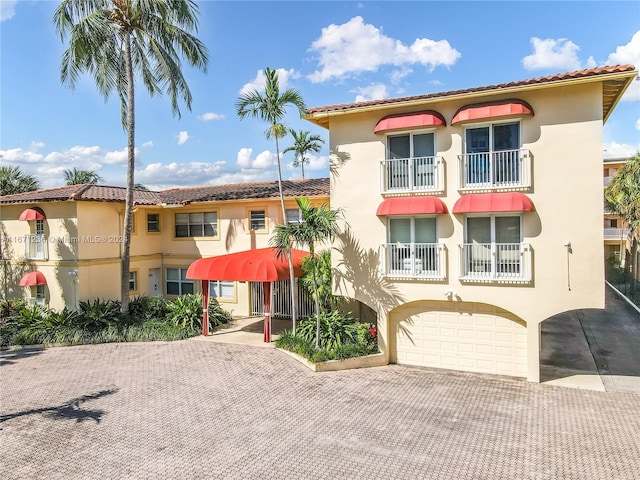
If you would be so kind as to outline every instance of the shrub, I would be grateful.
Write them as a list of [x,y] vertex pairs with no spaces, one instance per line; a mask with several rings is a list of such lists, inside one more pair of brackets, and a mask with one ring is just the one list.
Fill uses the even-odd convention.
[[109,300],[101,301],[99,298],[92,301],[79,301],[80,310],[79,327],[91,331],[97,331],[109,326],[116,326],[120,324],[121,316],[120,312],[121,306],[120,302],[116,300]]
[[[352,343],[356,341],[357,331],[357,325],[354,319],[350,314],[335,310],[328,312],[324,312],[320,314],[320,347],[325,349],[330,350],[345,343]],[[317,321],[315,317],[309,317],[301,320],[297,333],[310,342],[315,344],[317,328]]]
[[176,325],[193,330],[196,330],[202,326],[202,301],[200,295],[188,294],[176,298],[168,303],[167,305],[169,312],[167,318]]

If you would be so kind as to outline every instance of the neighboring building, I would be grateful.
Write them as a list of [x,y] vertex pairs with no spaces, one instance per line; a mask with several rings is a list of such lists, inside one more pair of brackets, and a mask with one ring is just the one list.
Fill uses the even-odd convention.
[[[605,207],[604,214],[604,239],[605,249],[604,253],[606,261],[614,262],[620,265],[624,262],[624,253],[627,247],[627,239],[629,231],[628,227],[625,223],[623,218],[609,211]],[[603,160],[603,183],[605,188],[608,186],[617,172],[631,158],[612,158]]]
[[[42,304],[58,310],[66,306],[74,309],[80,300],[120,298],[120,263],[125,188],[99,185],[75,185],[0,197],[0,298],[27,298],[30,302]],[[170,297],[198,291],[199,283],[185,278],[186,269],[195,259],[267,246],[275,226],[283,221],[277,181],[175,189],[157,192],[137,190],[134,196],[134,228],[131,242],[130,295],[161,295]],[[294,198],[307,197],[315,204],[329,203],[329,178],[283,182],[288,222],[299,221],[300,213]],[[240,282],[211,282],[211,294],[236,315],[247,315],[262,307],[261,302],[252,301],[251,290],[258,286]],[[287,307],[287,302],[281,302],[279,308]]]
[[602,209],[602,127],[637,72],[632,65],[598,68],[490,86],[455,91],[313,108],[305,118],[329,130],[332,155],[331,208],[342,208],[350,229],[332,256],[335,273],[335,292],[355,299],[377,312],[380,347],[390,362],[516,376],[539,382],[540,323],[554,314],[578,308],[604,308],[604,288]]

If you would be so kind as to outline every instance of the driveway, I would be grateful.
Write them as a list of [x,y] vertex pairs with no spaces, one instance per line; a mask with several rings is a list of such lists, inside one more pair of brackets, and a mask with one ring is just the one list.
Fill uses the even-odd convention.
[[372,479],[640,479],[640,394],[597,392],[531,383],[511,378],[395,366],[316,374],[276,349],[189,340],[167,343],[115,344],[1,352],[0,479],[13,479]]

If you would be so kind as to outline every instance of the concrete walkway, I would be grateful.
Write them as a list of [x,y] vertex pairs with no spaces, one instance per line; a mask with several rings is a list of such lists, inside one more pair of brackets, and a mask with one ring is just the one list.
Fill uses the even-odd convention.
[[541,382],[549,384],[603,391],[640,393],[640,314],[609,287],[606,287],[605,310],[583,309],[557,315],[542,323]]

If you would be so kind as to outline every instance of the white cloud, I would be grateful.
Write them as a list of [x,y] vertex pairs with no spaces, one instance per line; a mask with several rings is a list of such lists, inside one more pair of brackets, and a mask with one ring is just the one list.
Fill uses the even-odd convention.
[[[305,172],[310,171],[317,171],[327,169],[329,166],[329,156],[316,156],[311,154],[306,156],[309,163],[304,165]],[[293,166],[293,162],[291,162],[286,165],[286,169],[291,170],[301,175],[301,166],[295,167]],[[300,178],[302,176],[294,175],[295,178]]]
[[17,3],[17,0],[0,0],[0,22],[11,19],[15,14],[15,7]]
[[569,40],[564,38],[558,39],[542,39],[534,37],[530,40],[534,50],[533,54],[526,56],[522,59],[523,66],[528,70],[550,69],[571,70],[576,70],[581,68],[581,63],[576,53],[580,50],[578,46]]
[[356,102],[371,100],[378,100],[383,99],[388,97],[387,87],[383,84],[375,84],[367,87],[360,87],[353,90],[354,92],[358,94],[355,99]]
[[19,164],[27,164],[39,162],[43,160],[43,155],[37,151],[31,150],[25,150],[21,148],[16,148],[14,149],[4,150],[0,150],[0,157],[3,162],[7,162]]
[[178,141],[178,145],[181,145],[187,142],[190,137],[189,136],[187,131],[180,131],[178,135],[177,136]]
[[178,163],[174,162],[169,164],[155,163],[148,164],[145,168],[136,172],[136,182],[141,183],[150,189],[157,190],[172,188],[178,186],[199,186],[213,183],[222,170],[225,163],[224,160],[212,163],[198,162],[192,162]]
[[[254,91],[263,92],[266,84],[266,79],[263,70],[259,70],[254,79],[244,85],[240,91],[241,95]],[[293,69],[286,70],[282,68],[278,68],[276,71],[280,90],[283,91],[288,88],[290,80],[299,78],[300,74]]]
[[365,24],[362,17],[358,16],[341,25],[332,24],[322,29],[321,36],[312,43],[310,50],[319,56],[318,63],[321,68],[308,77],[314,84],[335,78],[339,79],[353,73],[377,71],[380,66],[389,65],[400,67],[415,64],[421,64],[432,70],[439,66],[452,66],[462,55],[445,40],[436,41],[426,38],[416,39],[413,44],[407,46],[400,41],[386,36],[376,27],[370,24]]
[[639,118],[636,122],[635,126],[636,130],[639,130],[640,132],[640,120]]
[[242,148],[238,151],[236,163],[241,169],[254,169],[263,170],[273,168],[277,166],[277,158],[276,154],[266,150],[260,153],[254,158],[252,158],[253,148]]
[[[626,45],[618,46],[615,51],[609,55],[605,63],[608,65],[623,64],[630,64],[635,65],[636,69],[640,69],[640,31],[637,31]],[[627,101],[636,101],[640,100],[640,81],[635,80],[629,87],[621,100]]]
[[622,158],[635,156],[640,150],[640,143],[634,146],[627,144],[620,144],[613,141],[603,145],[603,154],[604,158]]
[[149,141],[143,143],[142,146],[142,147],[146,148],[151,147],[153,147],[153,141],[149,140]]
[[207,121],[220,120],[225,118],[226,117],[222,114],[215,113],[211,112],[207,112],[197,117],[201,120],[207,122]]

